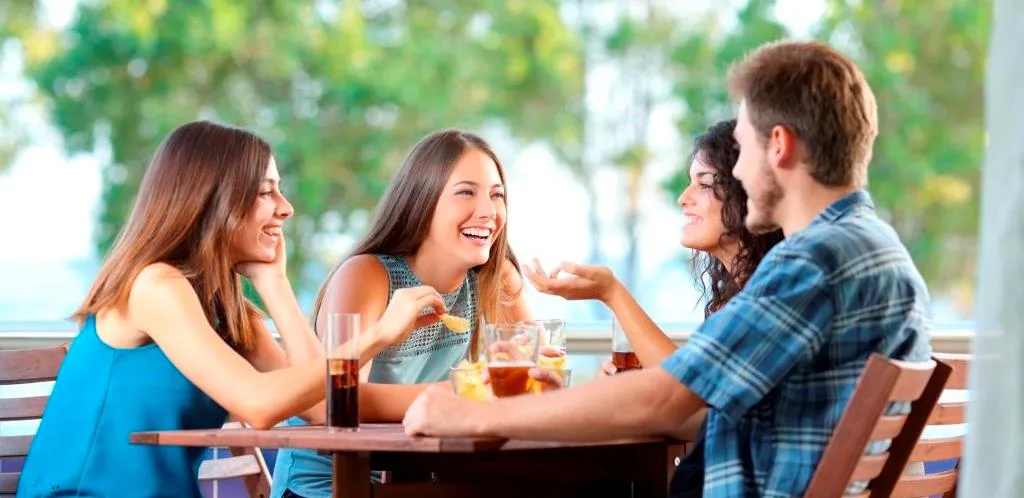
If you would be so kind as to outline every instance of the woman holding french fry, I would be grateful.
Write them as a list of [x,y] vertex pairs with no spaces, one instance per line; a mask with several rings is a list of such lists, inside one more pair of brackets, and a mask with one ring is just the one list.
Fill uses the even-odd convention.
[[[368,232],[348,257],[329,275],[314,305],[314,326],[318,331],[326,326],[328,312],[357,313],[365,330],[377,321],[395,296],[426,286],[440,292],[447,315],[425,313],[408,339],[385,349],[362,367],[363,380],[371,384],[390,384],[387,396],[363,396],[360,400],[362,413],[373,413],[377,421],[400,421],[411,401],[430,383],[445,382],[451,366],[476,349],[482,319],[489,323],[512,323],[530,318],[521,294],[523,285],[518,262],[509,247],[506,235],[506,181],[501,163],[489,145],[477,135],[456,130],[448,130],[426,136],[411,151],[378,206]],[[331,459],[308,450],[284,450],[279,454],[274,473],[273,497],[327,497],[331,495]]]

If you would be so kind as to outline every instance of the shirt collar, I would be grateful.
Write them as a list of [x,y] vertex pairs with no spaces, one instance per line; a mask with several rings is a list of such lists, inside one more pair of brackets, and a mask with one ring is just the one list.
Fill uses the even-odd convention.
[[857,190],[835,201],[827,207],[813,219],[809,227],[824,223],[831,223],[843,217],[848,213],[861,206],[874,210],[874,203],[869,193],[865,190]]

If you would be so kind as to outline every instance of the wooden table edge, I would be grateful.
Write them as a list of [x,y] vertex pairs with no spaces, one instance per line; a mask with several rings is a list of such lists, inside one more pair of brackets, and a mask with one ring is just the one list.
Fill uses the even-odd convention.
[[[406,452],[429,453],[478,453],[500,451],[554,450],[566,448],[597,447],[644,444],[661,444],[666,445],[683,444],[675,439],[659,437],[631,438],[593,442],[537,441],[500,438],[452,437],[410,437],[410,445],[403,446],[372,448],[348,442],[332,445],[309,441],[308,431],[298,436],[300,441],[278,439],[280,433],[288,431],[279,429],[262,430],[248,429],[211,429],[190,431],[144,431],[129,433],[129,441],[134,444],[197,447],[248,447],[309,449],[333,452]],[[273,432],[273,437],[266,437]]]

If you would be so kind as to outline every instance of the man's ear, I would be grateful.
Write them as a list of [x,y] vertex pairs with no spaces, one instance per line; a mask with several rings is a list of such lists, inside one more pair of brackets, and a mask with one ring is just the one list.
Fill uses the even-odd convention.
[[772,129],[768,138],[766,150],[766,158],[770,166],[774,168],[787,169],[791,169],[797,164],[797,160],[800,154],[800,143],[795,133],[787,127],[782,125],[776,125]]

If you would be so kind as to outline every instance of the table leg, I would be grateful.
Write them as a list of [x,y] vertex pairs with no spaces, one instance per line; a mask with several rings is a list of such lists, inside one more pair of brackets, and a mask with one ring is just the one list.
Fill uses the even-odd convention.
[[355,452],[334,452],[333,457],[333,498],[371,498],[371,493],[369,455]]
[[633,480],[633,497],[667,497],[671,474],[669,468],[668,458],[672,458],[674,451],[661,447],[644,450],[638,459],[643,463],[638,467],[643,470]]
[[677,467],[677,462],[686,456],[691,449],[687,444],[674,444],[667,447],[667,479],[670,484]]

